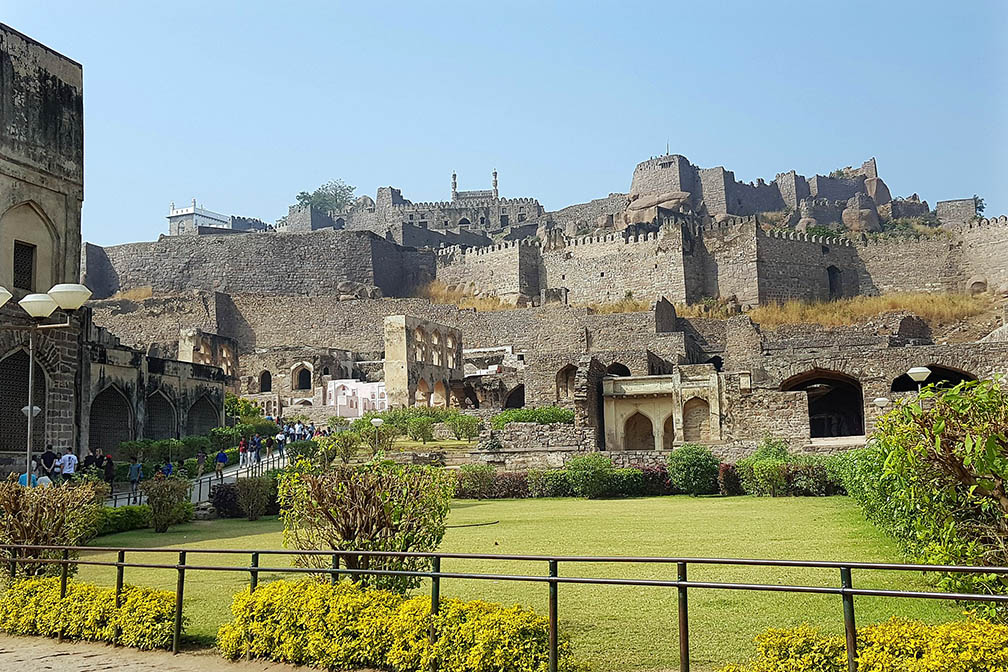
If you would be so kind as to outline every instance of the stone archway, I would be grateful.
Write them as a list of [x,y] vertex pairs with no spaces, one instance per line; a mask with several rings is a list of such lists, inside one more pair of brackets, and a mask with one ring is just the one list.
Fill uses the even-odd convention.
[[555,379],[556,385],[556,401],[562,401],[572,399],[574,395],[575,382],[577,371],[577,367],[569,363],[557,372]]
[[[973,374],[961,370],[932,363],[926,366],[932,372],[920,385],[934,385],[938,387],[951,387],[963,381],[973,381],[977,379]],[[905,373],[892,380],[891,392],[911,392],[916,393],[918,389],[918,383]]]
[[[24,451],[27,443],[27,419],[21,409],[27,405],[28,391],[28,368],[29,358],[26,350],[18,349],[0,361],[0,426],[4,427],[0,435],[0,451]],[[33,450],[40,452],[44,449],[48,383],[44,371],[37,358],[34,364],[33,395],[33,405],[41,409],[33,421],[32,440]]]
[[624,450],[629,451],[647,451],[655,449],[655,441],[653,425],[650,419],[641,412],[637,411],[628,418],[624,424]]
[[663,450],[672,451],[675,439],[675,430],[674,415],[670,414],[663,423],[663,439],[662,446]]
[[158,439],[177,438],[177,415],[175,407],[162,391],[157,391],[147,397],[145,408],[144,438],[157,440]]
[[414,406],[430,407],[431,390],[426,380],[422,379],[418,381],[414,397]]
[[448,405],[449,393],[447,385],[442,381],[437,381],[434,386],[432,392],[432,398],[431,407],[446,408]]
[[519,408],[523,408],[525,404],[525,388],[524,384],[519,384],[508,392],[505,398],[503,405],[503,409]]
[[814,438],[864,435],[864,408],[862,387],[858,380],[842,372],[819,369],[813,369],[784,380],[781,386],[781,391],[805,391],[808,396],[810,436]]
[[710,440],[710,410],[708,402],[703,398],[695,397],[688,400],[683,407],[683,442],[706,442]]
[[312,373],[308,368],[302,367],[296,372],[295,389],[300,391],[312,389]]
[[205,395],[202,396],[191,406],[187,415],[186,434],[190,436],[207,434],[211,429],[220,425],[220,421],[219,412]]
[[90,450],[97,450],[104,454],[116,456],[120,443],[133,439],[132,426],[133,411],[131,402],[124,392],[115,385],[111,385],[94,397],[90,405],[88,446]]
[[606,375],[622,377],[626,377],[631,376],[631,372],[629,368],[620,362],[612,362],[606,369]]
[[259,393],[267,393],[272,391],[272,377],[270,371],[263,371],[259,377]]

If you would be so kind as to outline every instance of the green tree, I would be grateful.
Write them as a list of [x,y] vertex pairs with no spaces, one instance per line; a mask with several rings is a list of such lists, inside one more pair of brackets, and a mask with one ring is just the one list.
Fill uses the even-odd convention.
[[433,418],[427,417],[414,417],[407,420],[407,432],[410,438],[414,441],[419,441],[425,444],[429,441],[433,440],[433,428],[434,422]]
[[261,417],[262,411],[260,407],[248,400],[237,396],[228,392],[225,396],[224,408],[227,416],[235,418],[254,418]]
[[323,436],[316,439],[320,464],[324,469],[337,460],[344,464],[349,463],[357,451],[361,443],[361,437],[357,432],[350,430],[343,430],[327,436]]
[[341,179],[334,179],[320,186],[312,192],[302,191],[296,197],[298,205],[310,205],[324,212],[337,212],[343,210],[350,202],[354,195],[355,187],[347,184]]
[[975,194],[974,193],[973,199],[975,206],[976,211],[979,216],[984,212],[985,208],[985,202],[983,198]]

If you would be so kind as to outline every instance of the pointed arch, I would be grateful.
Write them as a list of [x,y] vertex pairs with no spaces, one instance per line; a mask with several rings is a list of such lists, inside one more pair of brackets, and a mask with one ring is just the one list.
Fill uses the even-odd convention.
[[[0,434],[0,451],[24,451],[27,441],[27,419],[21,409],[27,405],[28,395],[28,377],[29,359],[27,351],[19,347],[6,355],[0,362],[0,426],[3,430]],[[45,443],[45,432],[47,401],[49,382],[41,363],[36,359],[34,364],[33,405],[41,409],[33,424],[32,439],[33,450],[43,451]]]
[[433,388],[432,401],[431,406],[439,408],[446,408],[449,404],[449,389],[447,385],[444,381],[437,381]]
[[202,395],[190,408],[187,415],[186,430],[186,435],[193,436],[207,434],[212,428],[220,426],[220,411],[209,399],[206,395]]
[[442,366],[442,351],[441,336],[438,330],[431,331],[430,340],[431,363],[435,366]]
[[[524,384],[519,384],[510,390],[507,394],[504,400],[503,407],[505,409],[516,408],[523,408],[525,405],[525,388]],[[478,402],[476,406],[478,409]]]
[[145,407],[144,438],[157,440],[158,439],[177,438],[177,411],[175,406],[162,390],[158,390],[147,396]]
[[[31,278],[31,287],[22,289],[33,291],[46,291],[49,287],[62,281],[61,272],[61,242],[58,230],[40,205],[34,201],[30,200],[13,205],[0,216],[0,285],[15,289],[15,242],[31,247],[31,268],[27,271]],[[23,255],[18,258],[24,259]]]
[[418,380],[414,397],[414,405],[417,406],[430,407],[430,398],[431,394],[430,387],[425,379]]
[[656,449],[653,424],[650,418],[639,411],[635,411],[624,423],[624,451],[647,451]]
[[93,398],[90,406],[88,446],[92,450],[98,450],[103,454],[117,455],[119,443],[133,439],[133,410],[131,401],[124,391],[114,384],[108,386]]
[[698,397],[694,397],[685,402],[683,409],[683,442],[705,442],[710,440],[710,410],[708,400]]
[[670,414],[665,420],[663,426],[663,437],[662,446],[663,450],[670,451],[672,450],[675,440],[675,429],[674,414]]

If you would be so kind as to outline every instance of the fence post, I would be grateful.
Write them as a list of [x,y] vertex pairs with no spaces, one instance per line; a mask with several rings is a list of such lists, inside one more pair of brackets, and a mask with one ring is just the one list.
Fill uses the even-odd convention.
[[[117,554],[116,580],[115,593],[115,605],[118,617],[118,611],[122,606],[122,595],[124,580],[124,573],[125,551],[120,549]],[[121,634],[121,628],[119,624],[119,620],[117,617],[117,624],[115,628],[115,632],[113,644],[117,644]]]
[[[340,566],[340,554],[333,553],[331,560],[331,566],[333,570],[338,570]],[[338,574],[334,571],[330,573],[330,585],[335,586],[338,582]]]
[[[847,664],[849,672],[857,672],[857,639],[853,595],[844,592],[842,596],[843,604],[846,639]],[[848,589],[852,588],[852,582],[851,569],[848,567],[841,567],[841,580],[843,589]]]
[[[60,600],[65,599],[67,592],[69,557],[69,549],[63,549],[62,554],[62,559],[60,579]],[[58,641],[62,642],[64,635],[64,628],[61,624],[58,634]]]
[[[549,581],[549,672],[557,672],[558,662],[558,606],[557,602],[558,594],[558,585],[556,581]],[[557,560],[549,560],[549,576],[555,579],[558,575],[558,564]]]
[[[680,660],[680,672],[689,672],[690,668],[689,638],[688,617],[688,599],[686,586],[681,585],[677,588],[678,594],[678,617]],[[687,564],[683,562],[678,563],[677,579],[680,583],[687,581]]]
[[182,606],[184,590],[186,551],[180,551],[178,561],[178,574],[176,592],[176,597],[175,614],[172,647],[173,655],[179,652],[182,625]]
[[17,548],[11,548],[10,551],[11,561],[10,559],[9,568],[10,576],[12,580],[16,579],[17,563]]
[[[429,631],[429,641],[432,646],[433,652],[433,646],[437,640],[436,618],[439,613],[440,599],[440,576],[432,576],[431,591],[431,610],[430,608],[431,619]],[[431,568],[433,574],[439,574],[441,570],[440,556],[433,556]],[[437,670],[437,664],[436,655],[431,658],[431,670]]]
[[250,584],[250,592],[254,592],[257,588],[258,580],[259,553],[254,551],[251,555]]

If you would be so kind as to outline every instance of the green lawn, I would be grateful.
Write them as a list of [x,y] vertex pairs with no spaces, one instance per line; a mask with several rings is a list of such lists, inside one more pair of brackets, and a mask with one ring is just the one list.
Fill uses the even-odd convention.
[[[449,528],[442,546],[443,551],[504,554],[637,555],[871,561],[899,561],[895,545],[867,524],[854,503],[846,498],[710,498],[667,497],[617,500],[559,500],[455,501],[448,525],[500,521],[490,526]],[[677,668],[676,590],[663,588],[560,585],[558,594],[561,632],[572,636],[577,653],[600,671],[635,669],[645,670]],[[696,670],[712,670],[719,664],[749,657],[752,637],[769,626],[790,626],[805,622],[842,634],[842,608],[840,597],[699,589],[690,593],[690,627],[692,662]],[[148,531],[102,537],[95,545],[115,546],[209,548],[280,548],[281,532],[277,520],[256,521],[227,520],[188,524],[160,536]],[[247,576],[195,571],[186,576],[185,613],[191,620],[187,631],[201,641],[209,641],[219,624],[228,618],[230,595],[247,585]],[[482,581],[444,580],[441,595],[523,604],[546,614],[548,587],[544,584]],[[839,571],[691,566],[692,580],[838,585]],[[933,601],[858,597],[855,602],[858,622],[863,625],[896,615],[934,621],[956,618],[962,611],[952,605]],[[561,575],[628,576],[644,578],[674,578],[675,567],[616,564],[571,566],[560,564]],[[442,571],[546,574],[547,567],[505,562],[445,560]],[[854,583],[860,587],[922,589],[926,586],[919,574],[854,572]],[[176,574],[170,570],[127,569],[126,582],[174,590]],[[82,567],[79,579],[114,585],[114,569]],[[190,553],[189,564],[247,564],[249,560]],[[128,561],[155,561],[153,553],[128,554]],[[284,565],[285,558],[261,561]]]

